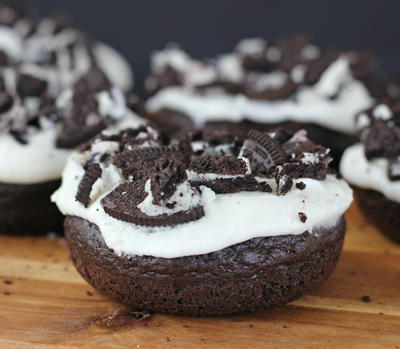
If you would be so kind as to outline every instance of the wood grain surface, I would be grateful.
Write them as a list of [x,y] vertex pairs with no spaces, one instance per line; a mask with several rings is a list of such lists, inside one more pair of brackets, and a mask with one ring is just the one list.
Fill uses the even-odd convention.
[[231,348],[394,348],[400,348],[400,246],[389,241],[368,223],[355,205],[348,211],[348,230],[344,251],[337,269],[330,279],[317,291],[286,306],[269,311],[214,318],[194,318],[154,314],[148,321],[141,321],[117,328],[109,329],[99,325],[99,320],[118,311],[124,311],[124,306],[108,300],[88,285],[75,270],[69,258],[68,249],[63,239],[16,237],[0,237],[0,348]]

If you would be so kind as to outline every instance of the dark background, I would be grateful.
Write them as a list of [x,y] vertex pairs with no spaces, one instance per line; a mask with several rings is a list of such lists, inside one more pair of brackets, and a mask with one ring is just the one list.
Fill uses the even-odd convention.
[[277,0],[273,1],[251,0],[204,0],[200,1],[156,0],[116,0],[112,1],[66,0],[28,0],[24,3],[37,8],[40,14],[46,15],[58,12],[66,12],[82,27],[95,37],[112,45],[125,55],[133,65],[136,75],[138,89],[148,69],[149,55],[152,50],[161,48],[169,41],[179,42],[195,56],[205,56],[230,50],[240,38],[256,36],[275,38],[285,34],[300,32],[308,34],[319,44],[370,50],[374,52],[380,57],[384,69],[392,74],[396,79],[400,78],[400,1],[382,0],[350,0],[346,1],[321,0],[317,1],[297,0]]

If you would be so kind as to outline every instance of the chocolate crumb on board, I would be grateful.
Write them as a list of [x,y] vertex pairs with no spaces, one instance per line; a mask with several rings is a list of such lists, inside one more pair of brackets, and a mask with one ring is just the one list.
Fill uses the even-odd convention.
[[368,303],[372,300],[370,296],[366,295],[365,295],[361,297],[361,300],[366,303]]

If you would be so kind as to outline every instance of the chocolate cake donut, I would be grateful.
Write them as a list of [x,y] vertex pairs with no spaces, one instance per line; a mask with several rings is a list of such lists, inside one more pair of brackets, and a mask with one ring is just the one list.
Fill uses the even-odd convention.
[[252,123],[254,127],[274,127],[284,122],[298,123],[297,129],[306,129],[311,139],[317,143],[329,147],[335,160],[340,158],[343,151],[357,140],[353,124],[354,117],[359,112],[373,105],[375,98],[393,98],[399,94],[399,89],[378,70],[376,60],[366,53],[346,50],[324,50],[303,37],[292,37],[271,44],[260,38],[242,40],[232,53],[221,55],[212,60],[197,60],[191,57],[176,45],[168,45],[164,50],[154,53],[152,57],[152,70],[146,84],[151,97],[146,104],[149,117],[162,126],[167,126],[167,130],[179,131],[182,127],[185,131],[201,127],[213,127],[216,122],[243,123]]
[[294,133],[289,130],[277,129],[269,133],[251,129],[245,137],[225,136],[217,131],[212,135],[210,130],[183,140],[172,139],[145,126],[135,129],[127,129],[115,134],[101,135],[70,157],[63,174],[61,187],[53,194],[52,199],[66,217],[64,227],[72,258],[77,269],[88,282],[105,295],[139,309],[176,314],[203,316],[260,310],[287,303],[317,288],[332,273],[341,252],[345,230],[344,213],[352,201],[352,193],[348,185],[336,176],[329,166],[331,160],[329,150],[308,140],[304,130]]
[[102,69],[104,64],[118,65],[118,62],[106,62],[96,54],[99,43],[88,41],[85,35],[64,22],[46,18],[38,21],[26,16],[22,10],[0,3],[0,57],[1,61],[0,76],[0,155],[2,162],[0,169],[0,233],[9,233],[30,234],[62,229],[62,216],[50,201],[50,196],[59,185],[62,170],[69,155],[74,149],[108,127],[138,126],[144,121],[128,109],[124,95],[120,89],[113,84],[112,80],[118,81],[118,74],[109,78],[111,71]]
[[69,87],[94,66],[98,66],[112,83],[127,93],[133,85],[133,73],[126,59],[110,46],[90,38],[88,34],[78,29],[69,18],[60,16],[49,18],[41,18],[16,5],[17,1],[0,1],[0,61],[2,66],[12,65],[22,63],[39,65],[54,75],[60,88]]
[[345,179],[356,188],[356,199],[370,221],[389,237],[400,243],[400,102],[391,103],[380,103],[358,115],[356,121],[361,143],[351,146],[344,154],[340,167]]

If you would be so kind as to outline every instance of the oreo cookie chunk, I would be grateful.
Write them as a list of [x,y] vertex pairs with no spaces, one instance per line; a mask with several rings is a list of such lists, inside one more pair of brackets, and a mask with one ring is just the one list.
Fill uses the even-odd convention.
[[400,102],[393,102],[389,103],[380,103],[358,115],[356,119],[356,125],[361,142],[351,147],[346,151],[341,164],[341,170],[344,176],[356,189],[358,203],[370,221],[374,224],[393,240],[400,241],[399,222],[397,218],[400,212]]
[[313,290],[325,280],[333,270],[341,251],[345,229],[343,214],[352,201],[352,194],[347,184],[335,176],[329,166],[331,159],[328,150],[310,141],[304,131],[293,132],[289,129],[278,129],[273,132],[251,131],[241,137],[208,131],[197,133],[184,140],[169,139],[148,126],[135,129],[128,129],[112,134],[99,136],[71,156],[63,174],[62,185],[51,197],[66,217],[65,232],[73,260],[78,270],[87,281],[102,293],[138,309],[168,313],[202,316],[261,310],[284,304]]
[[149,118],[165,131],[174,136],[179,136],[189,131],[196,132],[199,127],[218,127],[221,123],[236,124],[240,127],[251,122],[253,128],[283,126],[288,123],[297,124],[297,130],[306,129],[311,140],[330,148],[334,157],[338,161],[346,148],[357,141],[354,118],[359,112],[373,105],[376,99],[381,98],[392,100],[399,96],[399,88],[380,72],[376,59],[368,53],[349,50],[323,49],[302,36],[297,36],[269,42],[261,38],[242,40],[231,53],[217,56],[213,59],[200,60],[191,57],[179,47],[174,46],[155,53],[152,57],[152,70],[148,80],[148,91],[151,96],[146,105]]

